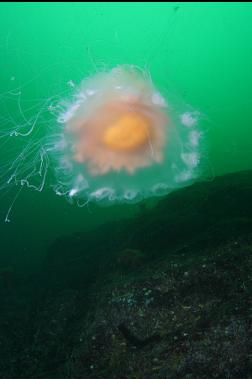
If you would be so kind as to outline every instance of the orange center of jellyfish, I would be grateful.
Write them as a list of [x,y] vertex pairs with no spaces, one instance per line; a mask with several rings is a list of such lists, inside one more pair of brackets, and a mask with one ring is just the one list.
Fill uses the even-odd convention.
[[113,150],[127,152],[132,151],[136,151],[147,145],[149,136],[148,134],[149,126],[149,122],[142,116],[138,114],[125,114],[118,119],[112,124],[107,127],[105,132],[103,136],[103,141],[107,147]]

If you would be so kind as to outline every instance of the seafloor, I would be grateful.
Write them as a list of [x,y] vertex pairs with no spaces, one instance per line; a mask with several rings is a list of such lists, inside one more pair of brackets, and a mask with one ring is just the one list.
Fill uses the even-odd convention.
[[0,291],[1,301],[0,324],[0,379],[194,379],[227,378],[248,379],[252,376],[252,172],[248,171],[219,177],[210,182],[200,183],[167,196],[155,207],[150,209],[143,204],[139,208],[139,215],[133,219],[107,224],[92,232],[78,233],[56,240],[49,248],[42,268],[32,276],[18,275],[10,268],[1,268],[0,273]]

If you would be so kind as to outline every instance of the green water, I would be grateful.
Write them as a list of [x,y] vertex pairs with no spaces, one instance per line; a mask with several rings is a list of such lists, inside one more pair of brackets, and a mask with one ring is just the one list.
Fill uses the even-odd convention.
[[[245,3],[131,3],[59,3],[21,3],[1,3],[0,8],[0,106],[1,112],[0,123],[1,131],[12,130],[25,120],[39,113],[43,119],[43,125],[40,129],[38,140],[47,130],[47,122],[52,127],[54,121],[47,107],[52,97],[53,103],[66,97],[72,91],[71,83],[78,83],[85,77],[105,68],[111,68],[119,64],[128,63],[147,68],[161,92],[176,94],[204,114],[207,121],[207,149],[205,153],[208,168],[216,175],[252,168],[251,128],[252,106],[251,90],[252,86],[252,5]],[[10,215],[11,223],[1,225],[2,263],[31,264],[44,253],[47,244],[58,236],[78,230],[82,230],[124,215],[134,215],[134,207],[116,208],[109,212],[107,208],[81,209],[70,205],[49,190],[40,193],[24,189],[17,200]],[[0,156],[5,162],[14,158],[13,152],[23,140],[16,140],[12,146],[1,137]],[[2,220],[15,194],[11,193],[0,198]]]

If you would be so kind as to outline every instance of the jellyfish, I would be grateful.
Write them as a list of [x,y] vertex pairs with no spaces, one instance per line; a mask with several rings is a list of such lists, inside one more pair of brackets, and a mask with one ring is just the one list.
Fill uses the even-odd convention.
[[[57,195],[66,197],[70,202],[82,207],[91,202],[103,205],[112,205],[116,203],[136,203],[144,199],[157,196],[163,196],[177,189],[193,183],[200,176],[202,167],[202,150],[203,132],[200,126],[201,114],[182,102],[172,101],[168,92],[163,94],[155,87],[149,72],[132,65],[120,65],[110,70],[100,72],[83,80],[77,89],[74,86],[71,100],[60,100],[57,107],[52,106],[49,98],[38,112],[28,119],[21,106],[21,91],[16,92],[13,96],[17,96],[21,122],[14,125],[14,128],[6,132],[4,127],[0,135],[1,146],[5,148],[0,169],[0,190],[8,190],[11,185],[17,190],[6,216],[8,222],[11,209],[23,187],[28,187],[42,192],[45,186],[52,188]],[[13,147],[13,140],[16,136],[22,141]],[[48,124],[46,111],[53,115]],[[8,154],[15,156],[10,160]]]
[[136,202],[154,196],[162,196],[176,189],[192,183],[198,176],[201,160],[201,148],[202,132],[199,128],[200,113],[190,108],[180,109],[168,101],[154,85],[149,74],[135,66],[124,65],[116,67],[109,71],[99,73],[83,81],[72,102],[67,104],[66,109],[60,113],[58,118],[59,132],[51,151],[55,168],[56,178],[55,192],[59,195],[65,195],[71,200],[76,199],[79,205],[92,201],[107,205],[124,202]]

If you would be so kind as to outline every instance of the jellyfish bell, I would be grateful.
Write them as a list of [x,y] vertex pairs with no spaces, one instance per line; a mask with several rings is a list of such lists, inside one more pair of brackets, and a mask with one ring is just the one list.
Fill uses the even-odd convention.
[[[165,115],[158,109],[154,109],[135,100],[127,101],[119,99],[108,102],[105,101],[105,104],[98,109],[96,113],[85,119],[85,115],[81,115],[77,121],[69,122],[69,128],[75,137],[75,160],[80,163],[87,164],[87,169],[91,175],[103,175],[109,172],[114,171],[118,172],[125,171],[129,173],[133,173],[142,167],[150,166],[155,161],[159,162],[162,158],[162,148],[165,142],[165,137],[164,128],[168,121]],[[150,155],[150,143],[155,146],[155,154]]]
[[136,202],[148,197],[163,195],[175,189],[190,183],[197,177],[201,158],[200,153],[200,142],[202,134],[198,127],[199,113],[195,111],[178,109],[170,104],[166,100],[154,86],[149,75],[133,66],[118,66],[110,71],[100,73],[83,81],[72,103],[68,105],[66,110],[59,115],[60,130],[51,153],[54,159],[55,170],[57,179],[56,194],[65,195],[70,199],[76,198],[80,204],[90,201],[100,202],[104,204],[112,204],[116,202]]

